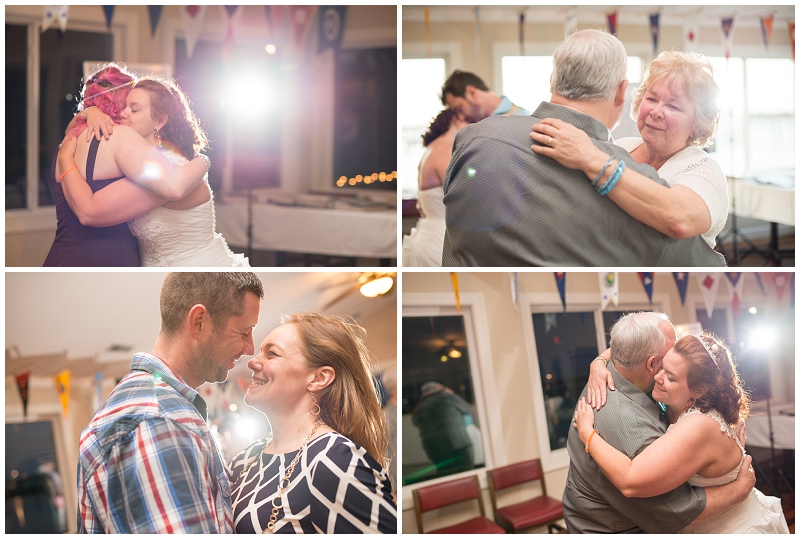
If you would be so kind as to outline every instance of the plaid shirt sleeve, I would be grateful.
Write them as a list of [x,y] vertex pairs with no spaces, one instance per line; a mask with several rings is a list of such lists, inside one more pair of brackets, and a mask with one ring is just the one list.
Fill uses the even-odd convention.
[[123,435],[108,448],[105,457],[96,469],[87,471],[79,486],[80,515],[79,532],[132,533],[220,533],[225,531],[225,518],[223,509],[219,507],[220,484],[209,470],[215,470],[213,441],[206,439],[180,423],[169,419],[155,418],[143,421],[133,430]]

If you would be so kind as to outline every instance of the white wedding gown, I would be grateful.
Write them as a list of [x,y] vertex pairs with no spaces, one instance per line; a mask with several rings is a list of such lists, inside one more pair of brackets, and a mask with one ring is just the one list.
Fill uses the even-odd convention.
[[443,188],[441,186],[419,191],[418,196],[423,215],[409,234],[403,238],[403,267],[421,266],[432,267],[441,267],[443,246],[446,225],[445,220],[445,206],[443,202]]
[[[215,216],[213,193],[209,186],[210,200],[198,206],[183,210],[173,210],[162,206],[130,221],[128,225],[133,235],[137,237],[139,245],[141,266],[214,267],[249,267],[248,259],[241,254],[235,254],[229,249],[225,240],[215,229]],[[163,150],[162,152],[173,164],[182,165],[189,161],[175,152]],[[208,187],[207,174],[203,180]]]
[[[754,487],[749,496],[742,502],[730,508],[715,519],[699,524],[693,524],[683,529],[680,533],[723,534],[789,534],[788,526],[783,513],[780,499],[770,496],[766,496]],[[741,463],[741,459],[739,463],[734,469],[720,477],[708,478],[696,475],[689,479],[691,486],[704,487],[716,486],[726,484],[735,480],[738,474]],[[733,428],[726,424],[721,415],[715,409],[703,414],[712,418],[719,423],[722,431],[735,440],[742,452],[742,460],[745,454]],[[691,409],[679,417],[678,422],[687,415],[702,412],[696,409]]]

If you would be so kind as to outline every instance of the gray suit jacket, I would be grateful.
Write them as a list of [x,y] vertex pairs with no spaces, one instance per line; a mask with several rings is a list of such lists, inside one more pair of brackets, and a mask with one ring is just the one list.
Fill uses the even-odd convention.
[[[672,491],[651,498],[626,498],[606,477],[585,449],[576,428],[570,428],[567,443],[570,464],[565,491],[562,498],[565,521],[570,533],[675,533],[689,524],[704,510],[706,503],[705,490],[685,483]],[[611,362],[609,367],[617,390],[607,392],[607,404],[595,413],[595,428],[605,441],[632,459],[667,431],[660,417],[660,410],[653,400],[617,372]],[[586,397],[585,387],[580,397]]]
[[636,164],[627,152],[607,141],[609,131],[603,124],[589,116],[563,106],[543,102],[531,117],[490,117],[462,129],[455,138],[452,156],[443,184],[447,225],[443,253],[443,266],[576,266],[597,267],[630,266],[650,267],[659,266],[725,266],[724,258],[709,247],[701,237],[681,240],[672,239],[628,215],[608,198],[598,195],[583,172],[564,168],[552,159],[538,155],[531,150],[530,128],[544,117],[560,118],[587,132],[597,147],[613,156],[624,160],[627,166],[666,186],[651,166]]

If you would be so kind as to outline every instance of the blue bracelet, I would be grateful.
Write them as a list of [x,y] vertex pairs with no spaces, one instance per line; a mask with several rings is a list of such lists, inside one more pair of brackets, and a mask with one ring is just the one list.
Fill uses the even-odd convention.
[[595,188],[600,195],[603,196],[607,195],[614,187],[620,178],[626,166],[624,161],[620,160],[615,170],[613,175],[609,181],[604,184],[601,188]]
[[610,157],[609,159],[602,168],[600,172],[597,176],[591,183],[592,186],[595,186],[597,183],[602,177],[606,169],[612,162],[614,157]]

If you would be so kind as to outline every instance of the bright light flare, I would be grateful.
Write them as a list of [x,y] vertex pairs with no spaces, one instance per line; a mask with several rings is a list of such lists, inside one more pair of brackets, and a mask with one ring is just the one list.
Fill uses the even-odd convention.
[[236,424],[236,431],[238,435],[251,437],[255,431],[256,425],[252,420],[245,418],[239,418]]
[[277,52],[277,47],[273,44],[268,44],[265,46],[265,50],[268,54],[273,55]]
[[282,100],[279,89],[275,83],[264,76],[251,74],[241,76],[234,79],[225,86],[222,98],[222,106],[238,121],[248,120],[254,122],[264,122],[266,116],[274,113]]
[[749,333],[747,345],[748,348],[763,351],[767,350],[773,347],[776,341],[777,333],[774,329],[767,326],[761,326],[755,328]]

